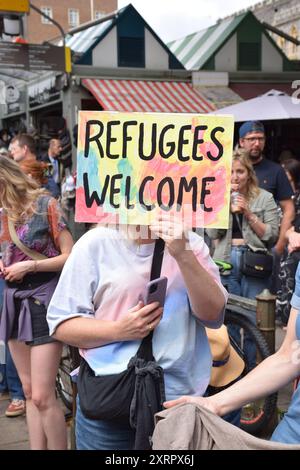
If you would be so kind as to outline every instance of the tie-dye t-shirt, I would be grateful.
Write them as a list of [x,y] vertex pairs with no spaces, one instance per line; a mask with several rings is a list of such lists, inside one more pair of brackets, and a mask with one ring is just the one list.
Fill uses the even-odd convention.
[[[149,279],[154,247],[154,243],[138,245],[134,242],[124,238],[118,231],[99,226],[85,234],[75,245],[65,265],[59,282],[48,309],[47,317],[51,335],[62,321],[74,317],[81,316],[113,321],[118,319],[138,303],[139,295],[143,292]],[[186,288],[175,259],[165,250],[161,274],[168,278],[167,295],[162,319],[153,334],[153,351],[155,359],[164,369],[167,400],[186,394],[203,394],[209,382],[211,363],[211,356],[204,326],[219,327],[223,321],[223,310],[218,322],[201,322],[191,313]],[[129,360],[137,351],[140,341],[125,341],[112,343],[91,349],[81,349],[80,352],[97,375],[119,373],[126,368]],[[190,244],[200,263],[209,271],[226,295],[219,278],[218,269],[210,258],[208,249],[202,238],[194,233],[190,233]]]

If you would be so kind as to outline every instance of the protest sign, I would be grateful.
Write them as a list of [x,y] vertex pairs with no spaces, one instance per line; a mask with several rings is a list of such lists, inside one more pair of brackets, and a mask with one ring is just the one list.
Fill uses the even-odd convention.
[[159,212],[178,216],[195,227],[228,228],[231,167],[233,141],[233,118],[229,116],[155,113],[128,113],[81,111],[79,115],[78,134],[76,209],[75,221],[80,222],[92,222],[148,225]]

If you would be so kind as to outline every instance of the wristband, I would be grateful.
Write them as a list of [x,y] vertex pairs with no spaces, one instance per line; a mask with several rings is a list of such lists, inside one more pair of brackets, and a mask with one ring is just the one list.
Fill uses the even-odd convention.
[[33,273],[36,273],[37,271],[37,260],[34,260],[33,263],[34,263],[33,268]]

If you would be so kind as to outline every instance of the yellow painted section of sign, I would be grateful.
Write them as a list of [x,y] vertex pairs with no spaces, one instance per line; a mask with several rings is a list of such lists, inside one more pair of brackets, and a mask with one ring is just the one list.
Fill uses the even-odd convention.
[[29,0],[0,0],[0,11],[5,11],[23,13],[29,13],[30,6],[29,4]]
[[65,71],[68,73],[70,73],[72,69],[71,54],[71,49],[69,47],[65,47]]
[[114,224],[149,225],[161,214],[179,218],[192,227],[228,228],[233,137],[233,116],[200,114],[136,113],[80,111],[78,125],[76,212],[76,221]]

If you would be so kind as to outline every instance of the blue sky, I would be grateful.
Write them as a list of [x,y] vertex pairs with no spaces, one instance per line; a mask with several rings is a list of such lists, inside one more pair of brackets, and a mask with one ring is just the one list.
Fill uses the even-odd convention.
[[220,18],[224,17],[258,2],[257,0],[130,0],[118,0],[118,9],[130,3],[132,3],[139,12],[160,37],[165,41],[170,41],[200,30],[212,25]]

